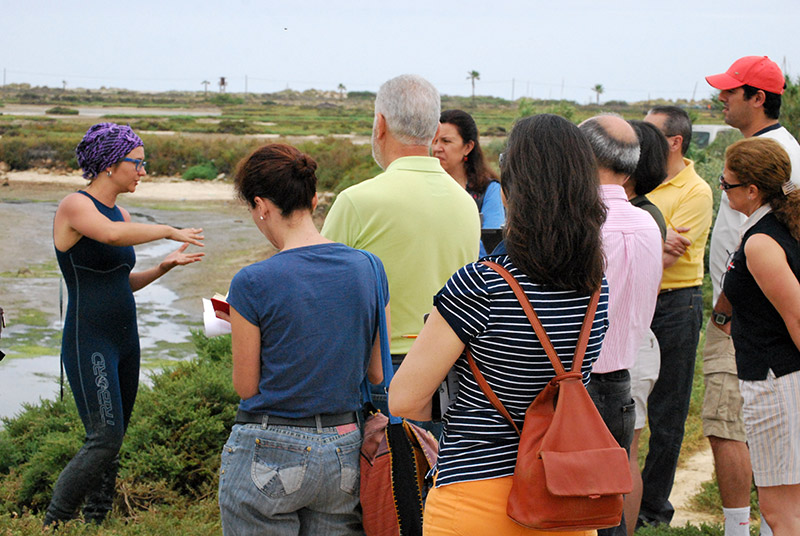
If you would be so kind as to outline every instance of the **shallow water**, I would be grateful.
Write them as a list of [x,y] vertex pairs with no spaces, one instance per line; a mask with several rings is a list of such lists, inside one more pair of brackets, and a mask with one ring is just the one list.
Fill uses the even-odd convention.
[[[110,115],[140,115],[163,116],[220,116],[221,112],[218,108],[196,109],[173,109],[151,108],[115,107],[67,106],[70,108],[77,109],[79,113],[78,116],[97,118]],[[42,116],[46,115],[46,110],[52,107],[48,105],[29,105],[7,104],[4,108],[3,113],[7,115],[30,116]]]
[[[35,403],[41,398],[51,398],[59,394],[61,319],[44,326],[10,325],[2,333],[2,346],[8,355],[0,364],[0,417],[11,416],[21,410],[23,403]],[[159,368],[164,360],[188,358],[186,351],[176,352],[172,346],[188,342],[190,338],[190,324],[199,328],[198,320],[176,310],[172,304],[180,297],[157,280],[134,294],[136,300],[142,359],[141,382],[147,383],[152,371]],[[55,278],[34,278],[14,281],[5,291],[29,296],[34,289],[45,290],[53,299],[49,307],[58,310],[60,280]],[[137,247],[137,264],[140,259],[150,265],[149,259],[162,258],[176,247],[171,243],[162,242]],[[17,354],[12,349],[16,347],[25,347],[38,354],[32,357]],[[64,307],[66,309],[66,288],[63,287]]]
[[[52,246],[51,229],[56,203],[4,202],[0,200],[0,305],[6,309],[7,328],[3,330],[0,347],[8,355],[0,364],[0,417],[10,417],[20,412],[24,403],[36,403],[39,399],[57,397],[59,390],[61,323],[59,308],[59,287],[61,282]],[[129,208],[133,222],[166,223],[177,226],[203,226],[206,237],[206,257],[203,262],[176,268],[164,277],[135,293],[142,358],[141,382],[147,383],[152,372],[168,363],[192,358],[195,354],[189,330],[202,328],[202,306],[200,297],[226,291],[230,279],[240,266],[254,261],[241,254],[252,249],[255,256],[263,255],[264,239],[239,210],[216,207],[212,210],[163,210],[138,206]],[[180,245],[175,242],[162,240],[136,247],[137,270],[148,269]],[[66,288],[63,288],[63,307],[66,308]],[[237,265],[228,263],[231,255],[235,257]]]

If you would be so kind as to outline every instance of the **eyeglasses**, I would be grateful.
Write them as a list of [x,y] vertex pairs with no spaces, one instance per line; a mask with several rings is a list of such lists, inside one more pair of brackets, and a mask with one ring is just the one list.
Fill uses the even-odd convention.
[[142,159],[135,159],[126,157],[121,160],[121,162],[130,162],[135,164],[135,169],[137,172],[144,168],[146,168],[147,164],[147,162]]
[[744,186],[745,184],[743,183],[731,184],[725,181],[724,176],[725,175],[721,175],[720,174],[719,179],[720,188],[726,191],[737,187]]

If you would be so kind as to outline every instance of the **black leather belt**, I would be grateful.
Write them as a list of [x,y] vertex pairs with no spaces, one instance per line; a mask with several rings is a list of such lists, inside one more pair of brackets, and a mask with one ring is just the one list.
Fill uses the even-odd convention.
[[249,412],[238,409],[235,422],[237,424],[260,424],[265,426],[269,424],[282,426],[309,427],[313,428],[332,427],[349,424],[357,422],[357,416],[356,412],[347,412],[335,414],[318,414],[310,417],[296,418],[289,418]]

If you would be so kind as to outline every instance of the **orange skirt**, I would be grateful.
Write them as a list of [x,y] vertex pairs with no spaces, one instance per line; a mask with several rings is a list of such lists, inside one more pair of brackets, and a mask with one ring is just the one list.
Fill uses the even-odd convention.
[[432,489],[427,496],[423,520],[423,535],[428,536],[546,536],[596,536],[596,531],[563,532],[541,531],[527,528],[514,522],[506,513],[506,506],[512,483],[512,476],[451,484]]

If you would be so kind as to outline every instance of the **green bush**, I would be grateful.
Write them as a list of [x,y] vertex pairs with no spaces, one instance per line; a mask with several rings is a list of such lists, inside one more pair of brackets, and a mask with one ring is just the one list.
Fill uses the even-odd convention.
[[[132,515],[155,506],[194,501],[215,495],[220,454],[232,426],[239,398],[233,390],[231,379],[230,336],[210,340],[195,331],[193,337],[198,353],[198,358],[154,375],[152,387],[141,386],[137,402],[120,456],[121,460],[118,485],[120,492],[114,508]],[[40,512],[47,506],[54,483],[60,472],[81,445],[84,432],[72,398],[68,397],[65,402],[43,401],[37,406],[28,406],[16,417],[3,419],[4,427],[0,434],[0,516],[29,511]]]
[[257,133],[258,129],[251,125],[248,121],[235,119],[222,119],[218,125],[216,131],[220,133],[235,134],[239,135]]
[[196,180],[194,179],[212,180],[216,178],[218,174],[216,166],[211,162],[207,162],[207,163],[195,165],[190,167],[183,173],[182,178],[185,180]]
[[60,106],[56,106],[46,110],[45,114],[64,115],[77,115],[80,113],[77,109]]

